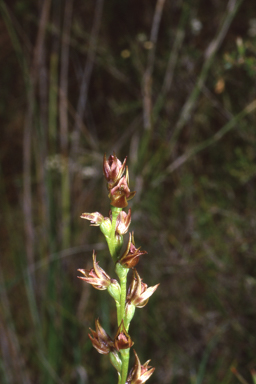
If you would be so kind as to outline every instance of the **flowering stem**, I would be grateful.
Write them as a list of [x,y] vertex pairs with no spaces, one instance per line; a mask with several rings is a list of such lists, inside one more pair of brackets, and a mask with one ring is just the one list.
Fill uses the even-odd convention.
[[[93,264],[94,268],[90,270],[78,270],[86,277],[79,277],[92,285],[97,289],[102,290],[107,289],[109,294],[115,299],[116,304],[118,328],[115,338],[111,338],[100,325],[99,320],[95,320],[96,331],[91,330],[90,338],[94,347],[98,350],[99,353],[110,354],[110,361],[116,369],[118,374],[118,384],[126,384],[129,364],[130,348],[134,344],[128,332],[129,326],[134,314],[136,306],[142,308],[147,302],[149,298],[159,285],[147,289],[147,284],[142,283],[141,279],[134,268],[133,279],[127,293],[127,275],[130,269],[135,267],[139,260],[139,256],[148,253],[135,247],[134,238],[134,234],[129,232],[129,240],[125,251],[122,256],[120,253],[123,243],[123,236],[128,230],[131,220],[131,208],[127,213],[121,210],[128,205],[127,201],[134,197],[136,192],[130,192],[129,183],[128,167],[126,165],[126,157],[123,163],[114,155],[107,160],[106,155],[104,155],[103,166],[104,175],[108,183],[108,188],[111,207],[112,212],[109,218],[105,218],[99,212],[89,213],[84,213],[81,217],[90,221],[92,225],[99,226],[106,239],[111,256],[115,264],[115,271],[119,279],[119,284],[115,279],[111,279],[105,271],[100,267],[96,261],[96,255],[93,251]],[[142,366],[135,351],[134,351],[136,362],[129,375],[129,383],[143,383],[154,373],[154,368],[149,367],[147,362]]]

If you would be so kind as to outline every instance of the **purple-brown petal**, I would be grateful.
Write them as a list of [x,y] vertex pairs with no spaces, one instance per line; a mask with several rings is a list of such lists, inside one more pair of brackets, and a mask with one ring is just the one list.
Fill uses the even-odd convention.
[[101,326],[99,322],[99,320],[95,320],[96,331],[91,330],[90,328],[91,334],[87,334],[92,342],[92,344],[97,351],[102,354],[107,354],[111,351],[113,350],[114,346],[113,341],[110,337]]
[[116,224],[116,234],[118,235],[122,235],[126,233],[127,233],[129,226],[131,222],[131,209],[129,209],[127,213],[123,211],[120,212],[117,217]]
[[95,212],[91,213],[83,213],[80,217],[84,219],[89,220],[91,224],[91,226],[98,226],[102,223],[104,219],[103,215],[98,212]]
[[121,178],[124,171],[126,162],[126,157],[122,165],[120,160],[116,157],[115,152],[114,155],[110,155],[108,159],[106,158],[106,154],[104,155],[103,162],[103,170],[106,180],[111,184],[115,183]]

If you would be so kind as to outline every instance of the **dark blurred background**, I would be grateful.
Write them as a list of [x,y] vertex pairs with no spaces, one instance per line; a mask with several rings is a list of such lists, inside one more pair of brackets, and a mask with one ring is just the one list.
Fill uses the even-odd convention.
[[0,247],[0,384],[117,383],[116,373],[105,356],[100,356],[92,347],[87,335],[89,327],[94,328],[94,319],[99,317],[104,328],[113,336],[116,330],[116,316],[112,298],[77,279],[77,268],[92,268],[92,249],[96,250],[101,266],[114,277],[113,266],[102,234],[79,217],[81,213],[98,211],[107,217],[109,208],[106,184],[102,174],[102,158],[115,152],[122,161],[127,154],[131,189],[138,192],[130,204],[136,244],[149,252],[142,257],[137,269],[148,286],[162,283],[145,308],[137,310],[129,330],[142,363],[149,359],[156,370],[149,383],[176,384],[256,383],[256,284],[256,30],[256,1],[237,0],[107,0],[4,1],[0,0],[0,114],[1,124],[0,157]]

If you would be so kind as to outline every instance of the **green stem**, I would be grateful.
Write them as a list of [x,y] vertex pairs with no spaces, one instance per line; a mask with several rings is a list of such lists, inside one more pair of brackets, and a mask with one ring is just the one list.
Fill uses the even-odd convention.
[[[130,269],[123,267],[120,263],[116,263],[116,272],[119,278],[120,282],[121,293],[120,300],[120,305],[117,309],[118,324],[119,326],[123,318],[125,321],[125,311],[126,297],[127,275]],[[121,352],[122,367],[121,376],[121,380],[120,384],[125,384],[128,372],[129,358],[130,348],[119,351]]]
[[[120,307],[120,323],[125,317],[125,309],[126,293],[127,275],[124,278],[120,279],[121,294]],[[120,325],[120,324],[121,323],[117,324]]]
[[121,378],[121,383],[119,384],[125,384],[128,372],[129,360],[130,349],[129,348],[127,349],[123,349],[121,352],[122,363]]
[[121,309],[120,303],[118,303],[116,302],[117,317],[117,321],[118,325],[119,326],[121,322],[121,318],[120,307]]

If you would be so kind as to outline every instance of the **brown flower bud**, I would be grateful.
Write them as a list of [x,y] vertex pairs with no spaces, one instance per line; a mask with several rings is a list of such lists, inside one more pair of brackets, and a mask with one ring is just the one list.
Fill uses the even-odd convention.
[[[133,274],[133,279],[128,289],[126,301],[126,306],[128,306],[131,304],[137,307],[137,308],[141,308],[145,306],[146,305],[148,301],[150,296],[155,292],[159,285],[159,284],[156,285],[148,288],[147,284],[143,283],[136,269],[134,269]],[[127,312],[127,307],[126,310]]]
[[140,361],[137,354],[134,349],[135,359],[135,363],[128,376],[125,384],[142,384],[146,382],[153,373],[155,369],[155,368],[150,367],[149,364],[150,360],[149,360],[143,365],[141,365]]
[[78,276],[78,278],[84,280],[95,288],[99,290],[103,290],[107,289],[112,282],[118,284],[116,280],[112,280],[104,270],[100,267],[96,261],[96,254],[93,250],[93,268],[90,270],[78,269],[78,271],[82,273],[85,277]]
[[134,238],[134,234],[133,232],[131,233],[133,234],[129,233],[129,239],[127,247],[125,251],[121,257],[118,262],[124,266],[128,268],[132,268],[137,265],[137,264],[139,261],[139,257],[144,254],[148,254],[146,253],[148,252],[140,250],[140,248],[136,248],[135,245]]
[[101,354],[107,354],[112,351],[114,351],[114,345],[113,341],[110,337],[101,326],[98,319],[95,322],[96,331],[94,331],[90,328],[92,335],[88,334],[94,348]]
[[116,157],[115,152],[114,154],[109,156],[108,161],[106,158],[106,154],[104,154],[103,165],[103,170],[105,177],[109,184],[109,188],[113,187],[115,183],[117,183],[122,176],[125,169],[126,159],[125,157],[124,161],[122,165],[121,161]]
[[114,339],[114,345],[117,350],[131,348],[132,345],[134,344],[131,339],[125,328],[123,320],[122,321],[117,331],[116,335]]
[[116,229],[115,227],[116,235],[120,236],[125,234],[126,233],[127,233],[129,226],[131,222],[131,208],[130,210],[129,208],[128,213],[127,215],[126,212],[122,211],[118,214],[116,222]]
[[108,196],[109,196],[111,205],[120,208],[124,208],[128,205],[127,201],[131,199],[135,196],[136,192],[130,192],[129,186],[129,182],[128,167],[126,167],[126,175],[121,178],[114,186],[108,186],[110,192]]
[[108,182],[108,186],[110,202],[112,206],[119,208],[124,208],[128,205],[127,201],[133,198],[136,192],[130,192],[129,185],[129,180],[128,167],[126,167],[126,173],[124,177],[123,174],[125,169],[126,157],[122,165],[122,163],[116,156],[114,152],[114,156],[111,155],[107,161],[106,156],[104,154],[103,165],[103,170],[105,177]]

